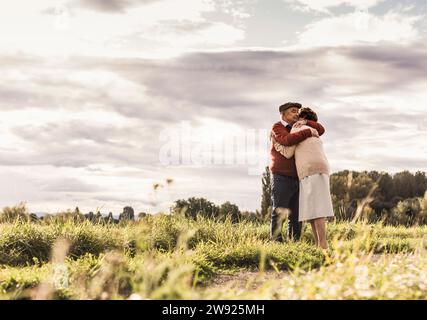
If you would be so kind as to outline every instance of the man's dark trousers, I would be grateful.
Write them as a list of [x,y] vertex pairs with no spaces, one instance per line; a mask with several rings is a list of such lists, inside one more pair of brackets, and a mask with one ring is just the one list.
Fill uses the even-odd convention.
[[276,174],[272,174],[273,179],[271,185],[273,207],[271,219],[271,229],[270,231],[271,239],[274,240],[283,242],[281,231],[282,229],[284,219],[280,215],[280,209],[289,209],[290,211],[288,218],[287,235],[288,239],[299,240],[301,237],[302,223],[298,222],[299,206],[299,182],[298,178]]

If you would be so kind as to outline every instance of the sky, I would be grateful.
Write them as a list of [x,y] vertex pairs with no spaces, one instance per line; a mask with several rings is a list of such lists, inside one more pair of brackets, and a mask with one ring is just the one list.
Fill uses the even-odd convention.
[[262,171],[269,163],[268,134],[273,124],[279,120],[278,106],[290,100],[314,108],[327,132],[321,138],[333,173],[342,170],[412,171],[427,171],[426,123],[427,85],[427,2],[418,0],[395,1],[391,0],[216,0],[44,0],[32,1],[0,2],[0,207],[12,206],[24,201],[31,212],[56,212],[79,207],[81,211],[121,212],[124,206],[131,205],[135,210],[153,213],[168,210],[175,200],[192,197],[204,197],[217,204],[229,201],[238,205],[240,209],[254,211],[260,208]]

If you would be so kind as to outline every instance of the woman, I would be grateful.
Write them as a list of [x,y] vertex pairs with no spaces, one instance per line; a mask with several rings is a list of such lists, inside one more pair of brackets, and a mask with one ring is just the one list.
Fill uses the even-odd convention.
[[[271,137],[276,150],[288,159],[294,156],[300,184],[299,211],[299,221],[310,221],[316,245],[324,249],[328,248],[326,236],[326,227],[325,218],[334,216],[332,202],[330,192],[330,184],[329,180],[330,170],[329,164],[324,152],[322,141],[317,137],[312,137],[308,138],[297,145],[288,147],[281,145]],[[299,120],[292,128],[291,133],[297,132],[308,128],[306,120],[318,121],[317,114],[309,108],[305,107],[299,110]]]

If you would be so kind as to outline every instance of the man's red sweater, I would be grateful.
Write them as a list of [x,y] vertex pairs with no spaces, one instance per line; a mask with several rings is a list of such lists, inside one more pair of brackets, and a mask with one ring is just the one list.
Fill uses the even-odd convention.
[[[279,121],[273,125],[272,130],[276,141],[281,144],[285,146],[290,146],[295,145],[308,138],[313,136],[310,129],[304,130],[291,134],[289,129],[287,128]],[[272,144],[271,149],[271,162],[270,169],[273,174],[277,174],[294,177],[298,178],[295,162],[295,157],[288,159],[281,154],[276,150]],[[308,120],[307,125],[317,130],[320,136],[324,134],[325,130],[323,126],[317,122]]]

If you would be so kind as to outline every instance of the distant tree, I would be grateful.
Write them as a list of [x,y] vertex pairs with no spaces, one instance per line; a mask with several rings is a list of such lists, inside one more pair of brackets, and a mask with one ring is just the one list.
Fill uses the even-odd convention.
[[256,212],[246,211],[244,211],[240,213],[240,221],[245,221],[256,222],[260,222],[264,221],[261,218],[260,211],[258,210],[254,211]]
[[395,194],[393,179],[388,173],[383,173],[378,183],[378,191],[385,201],[391,201]]
[[335,214],[335,219],[339,221],[352,219],[352,215],[355,209],[349,195],[349,190],[353,183],[353,172],[350,172],[347,170],[332,174],[330,178],[330,187],[333,205],[334,210]]
[[206,199],[202,198],[197,198],[193,197],[186,200],[177,200],[174,205],[173,212],[178,213],[184,212],[185,216],[189,218],[196,219],[197,215],[200,215],[204,217],[213,219],[219,217],[219,207],[214,204]]
[[427,173],[418,171],[415,175],[415,186],[416,184],[415,191],[415,195],[418,197],[423,197],[425,193],[427,190],[427,179],[426,174]]
[[101,213],[99,212],[101,211],[97,211],[97,213],[96,213],[94,218],[95,222],[99,223],[103,222],[103,218]]
[[107,223],[115,223],[115,219],[114,219],[112,211],[111,213],[110,211],[108,215],[105,219]]
[[427,191],[426,191],[423,198],[420,198],[420,207],[421,211],[420,212],[420,216],[423,221],[427,221]]
[[422,208],[421,207],[421,202],[419,198],[410,198],[412,199],[407,199],[398,203],[396,207],[392,209],[391,217],[388,222],[395,225],[399,224],[403,224],[406,226],[411,226],[417,224],[424,223],[427,221],[421,221],[424,219],[421,215]]
[[370,179],[371,177],[372,181],[377,182],[378,180],[382,175],[382,174],[377,171],[369,171],[371,172],[366,172],[366,173],[369,177]]
[[348,172],[347,174],[341,173],[337,173],[330,176],[330,185],[331,193],[337,197],[337,199],[344,199],[348,191]]
[[95,216],[93,212],[91,210],[89,213],[85,215],[85,218],[90,221],[93,222],[95,222]]
[[378,186],[373,196],[374,198],[371,204],[372,209],[375,211],[378,220],[382,219],[384,212],[390,211],[395,205],[392,201],[394,197],[394,189],[393,180],[389,173],[381,173],[380,177],[376,182]]
[[240,211],[237,205],[231,203],[227,201],[220,206],[219,212],[219,216],[222,218],[226,218],[228,217],[232,219],[230,220],[234,223],[238,222],[240,218]]
[[261,205],[261,209],[260,213],[263,220],[269,220],[267,219],[271,216],[272,208],[272,202],[271,181],[271,175],[269,167],[266,167],[264,172],[262,176],[262,192]]
[[30,217],[30,216],[25,203],[21,203],[13,207],[5,207],[0,214],[0,221],[3,222],[25,221],[29,221]]
[[119,220],[122,221],[122,220],[126,221],[135,220],[134,209],[131,207],[129,206],[127,206],[123,208],[123,212],[119,215]]
[[416,183],[415,176],[408,171],[404,171],[402,172],[396,173],[393,177],[394,190],[396,191],[396,198],[404,199],[411,198],[415,197],[416,195],[417,188]]
[[353,180],[353,182],[349,190],[349,193],[350,199],[355,200],[361,200],[366,198],[373,187],[374,186],[374,182],[369,176],[369,175],[365,173],[361,173],[356,176]]
[[143,212],[139,212],[141,213],[138,213],[138,219],[140,220],[147,216],[147,213]]

